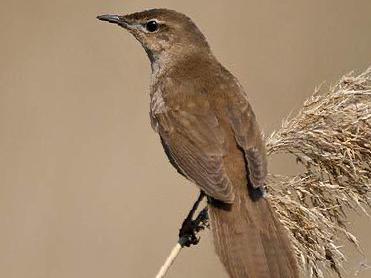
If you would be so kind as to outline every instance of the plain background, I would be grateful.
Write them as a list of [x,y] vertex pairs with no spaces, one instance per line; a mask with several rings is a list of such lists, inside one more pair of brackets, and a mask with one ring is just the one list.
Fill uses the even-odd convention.
[[[67,0],[63,1],[37,0],[32,1],[2,0],[0,12],[1,55],[0,76],[0,277],[12,278],[153,277],[176,241],[178,227],[197,195],[196,188],[177,174],[167,161],[157,136],[151,129],[148,116],[150,68],[146,55],[134,38],[118,27],[97,21],[95,15],[107,13],[129,13],[152,7],[165,7],[178,10],[191,16],[207,36],[215,54],[240,80],[247,90],[261,125],[267,134],[279,127],[282,119],[291,111],[297,109],[322,80],[331,85],[343,74],[353,70],[362,71],[371,63],[371,4],[370,0],[256,1],[97,1]],[[167,277],[227,277],[214,253],[209,234],[203,232],[200,246],[183,251]],[[370,219],[352,213],[351,228],[359,236],[367,258],[371,256]],[[271,172],[280,173],[293,172],[296,164],[282,158],[271,162]],[[365,258],[351,250],[351,257],[346,265],[347,277],[351,277]],[[371,269],[361,273],[358,277],[371,277]]]

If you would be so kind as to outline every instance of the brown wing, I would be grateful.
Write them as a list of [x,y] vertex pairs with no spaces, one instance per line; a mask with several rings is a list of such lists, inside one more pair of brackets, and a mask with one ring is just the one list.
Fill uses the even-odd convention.
[[267,166],[265,145],[262,134],[258,126],[254,113],[245,96],[241,93],[234,96],[233,106],[228,107],[228,116],[238,144],[244,152],[249,172],[249,178],[254,188],[256,188],[264,186],[267,174]]
[[169,110],[156,116],[159,126],[158,130],[166,152],[171,162],[180,172],[199,186],[207,195],[224,202],[229,203],[233,202],[234,196],[231,183],[224,168],[223,161],[223,155],[225,154],[224,141],[224,135],[220,127],[216,118],[211,110],[207,101],[198,99],[198,103],[190,103],[175,110]]

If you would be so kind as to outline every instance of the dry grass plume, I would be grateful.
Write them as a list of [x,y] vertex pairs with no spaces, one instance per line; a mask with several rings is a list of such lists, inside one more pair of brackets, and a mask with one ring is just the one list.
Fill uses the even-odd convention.
[[341,270],[345,257],[339,245],[343,236],[360,249],[357,239],[347,228],[346,216],[350,209],[362,210],[366,215],[370,205],[371,155],[371,67],[364,72],[358,75],[352,73],[344,77],[334,86],[325,90],[322,88],[315,91],[314,95],[309,98],[297,115],[284,121],[280,129],[267,138],[267,150],[270,155],[281,153],[291,154],[305,168],[305,172],[293,177],[271,175],[269,183],[270,201],[277,211],[281,220],[290,233],[291,238],[301,266],[311,277],[324,277],[324,270],[331,269],[341,276]]

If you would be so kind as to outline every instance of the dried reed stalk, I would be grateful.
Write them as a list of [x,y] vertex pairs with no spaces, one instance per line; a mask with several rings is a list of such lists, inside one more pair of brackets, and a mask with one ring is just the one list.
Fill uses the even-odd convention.
[[348,209],[362,210],[367,216],[367,210],[370,206],[371,156],[371,67],[359,75],[350,74],[342,78],[336,85],[324,92],[320,88],[305,102],[303,107],[296,116],[284,121],[280,129],[267,138],[268,155],[285,153],[293,155],[300,164],[304,166],[305,172],[294,177],[271,175],[268,184],[270,200],[285,227],[289,230],[292,243],[297,254],[299,263],[304,271],[309,273],[309,277],[324,277],[323,271],[329,269],[334,271],[341,277],[341,270],[345,257],[341,249],[338,245],[343,235],[360,250],[360,246],[357,239],[347,228],[346,218]]

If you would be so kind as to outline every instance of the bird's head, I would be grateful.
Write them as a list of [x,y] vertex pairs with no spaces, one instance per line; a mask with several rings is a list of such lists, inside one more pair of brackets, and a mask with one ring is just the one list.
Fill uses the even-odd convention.
[[142,45],[146,51],[152,63],[159,59],[169,58],[174,59],[196,53],[205,53],[209,54],[209,46],[205,38],[201,32],[191,19],[184,15],[175,11],[166,9],[153,9],[126,15],[103,15],[96,17],[100,20],[116,24],[128,30]]

